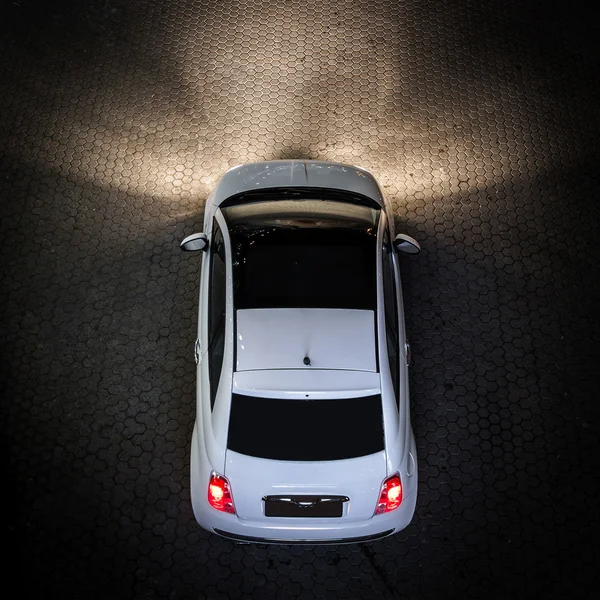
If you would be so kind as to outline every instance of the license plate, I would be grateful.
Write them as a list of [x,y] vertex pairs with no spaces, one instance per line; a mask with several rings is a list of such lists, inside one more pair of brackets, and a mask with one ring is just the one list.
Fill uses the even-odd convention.
[[343,504],[350,499],[345,496],[325,496],[303,495],[295,495],[291,496],[267,496],[263,498],[265,505],[265,516],[269,517],[332,518],[341,517],[343,513]]

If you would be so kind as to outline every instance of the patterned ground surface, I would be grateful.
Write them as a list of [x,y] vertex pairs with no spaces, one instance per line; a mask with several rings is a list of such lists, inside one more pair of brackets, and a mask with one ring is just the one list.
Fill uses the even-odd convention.
[[[2,408],[6,565],[23,598],[498,598],[588,598],[597,587],[598,463],[599,254],[600,62],[598,21],[571,2],[435,0],[373,1],[17,0],[3,4],[0,15],[0,128]],[[418,238],[425,251],[402,264],[407,318],[413,347],[412,402],[421,483],[415,520],[402,534],[371,545],[310,548],[236,546],[197,528],[189,503],[189,451],[194,412],[194,345],[198,282],[197,258],[179,253],[180,237],[200,228],[204,198],[228,167],[251,160],[305,157],[357,163],[373,171],[394,204],[399,228]]]

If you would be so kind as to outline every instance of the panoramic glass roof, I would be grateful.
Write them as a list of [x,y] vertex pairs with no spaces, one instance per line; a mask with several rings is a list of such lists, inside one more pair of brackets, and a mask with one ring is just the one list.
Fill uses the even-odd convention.
[[228,207],[222,209],[231,235],[234,285],[234,304],[237,309],[264,308],[341,308],[374,310],[376,306],[376,229],[379,211],[368,207],[329,200],[301,199],[255,202]]

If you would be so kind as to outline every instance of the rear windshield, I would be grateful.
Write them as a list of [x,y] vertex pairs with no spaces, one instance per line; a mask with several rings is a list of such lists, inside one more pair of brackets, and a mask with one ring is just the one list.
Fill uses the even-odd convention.
[[347,399],[325,400],[303,400],[273,399],[233,394],[228,439],[228,448],[238,453],[261,458],[292,461],[327,461],[354,458],[375,453],[384,449],[381,395]]

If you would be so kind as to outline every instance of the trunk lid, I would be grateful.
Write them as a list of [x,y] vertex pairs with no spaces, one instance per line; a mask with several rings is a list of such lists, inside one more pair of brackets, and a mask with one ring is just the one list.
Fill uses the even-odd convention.
[[227,450],[225,475],[229,480],[238,517],[244,519],[270,519],[265,516],[263,497],[268,496],[347,496],[349,501],[344,503],[342,520],[363,520],[373,516],[382,483],[386,476],[386,461],[385,450],[366,456],[345,460],[310,462],[300,462],[273,460],[253,457]]

